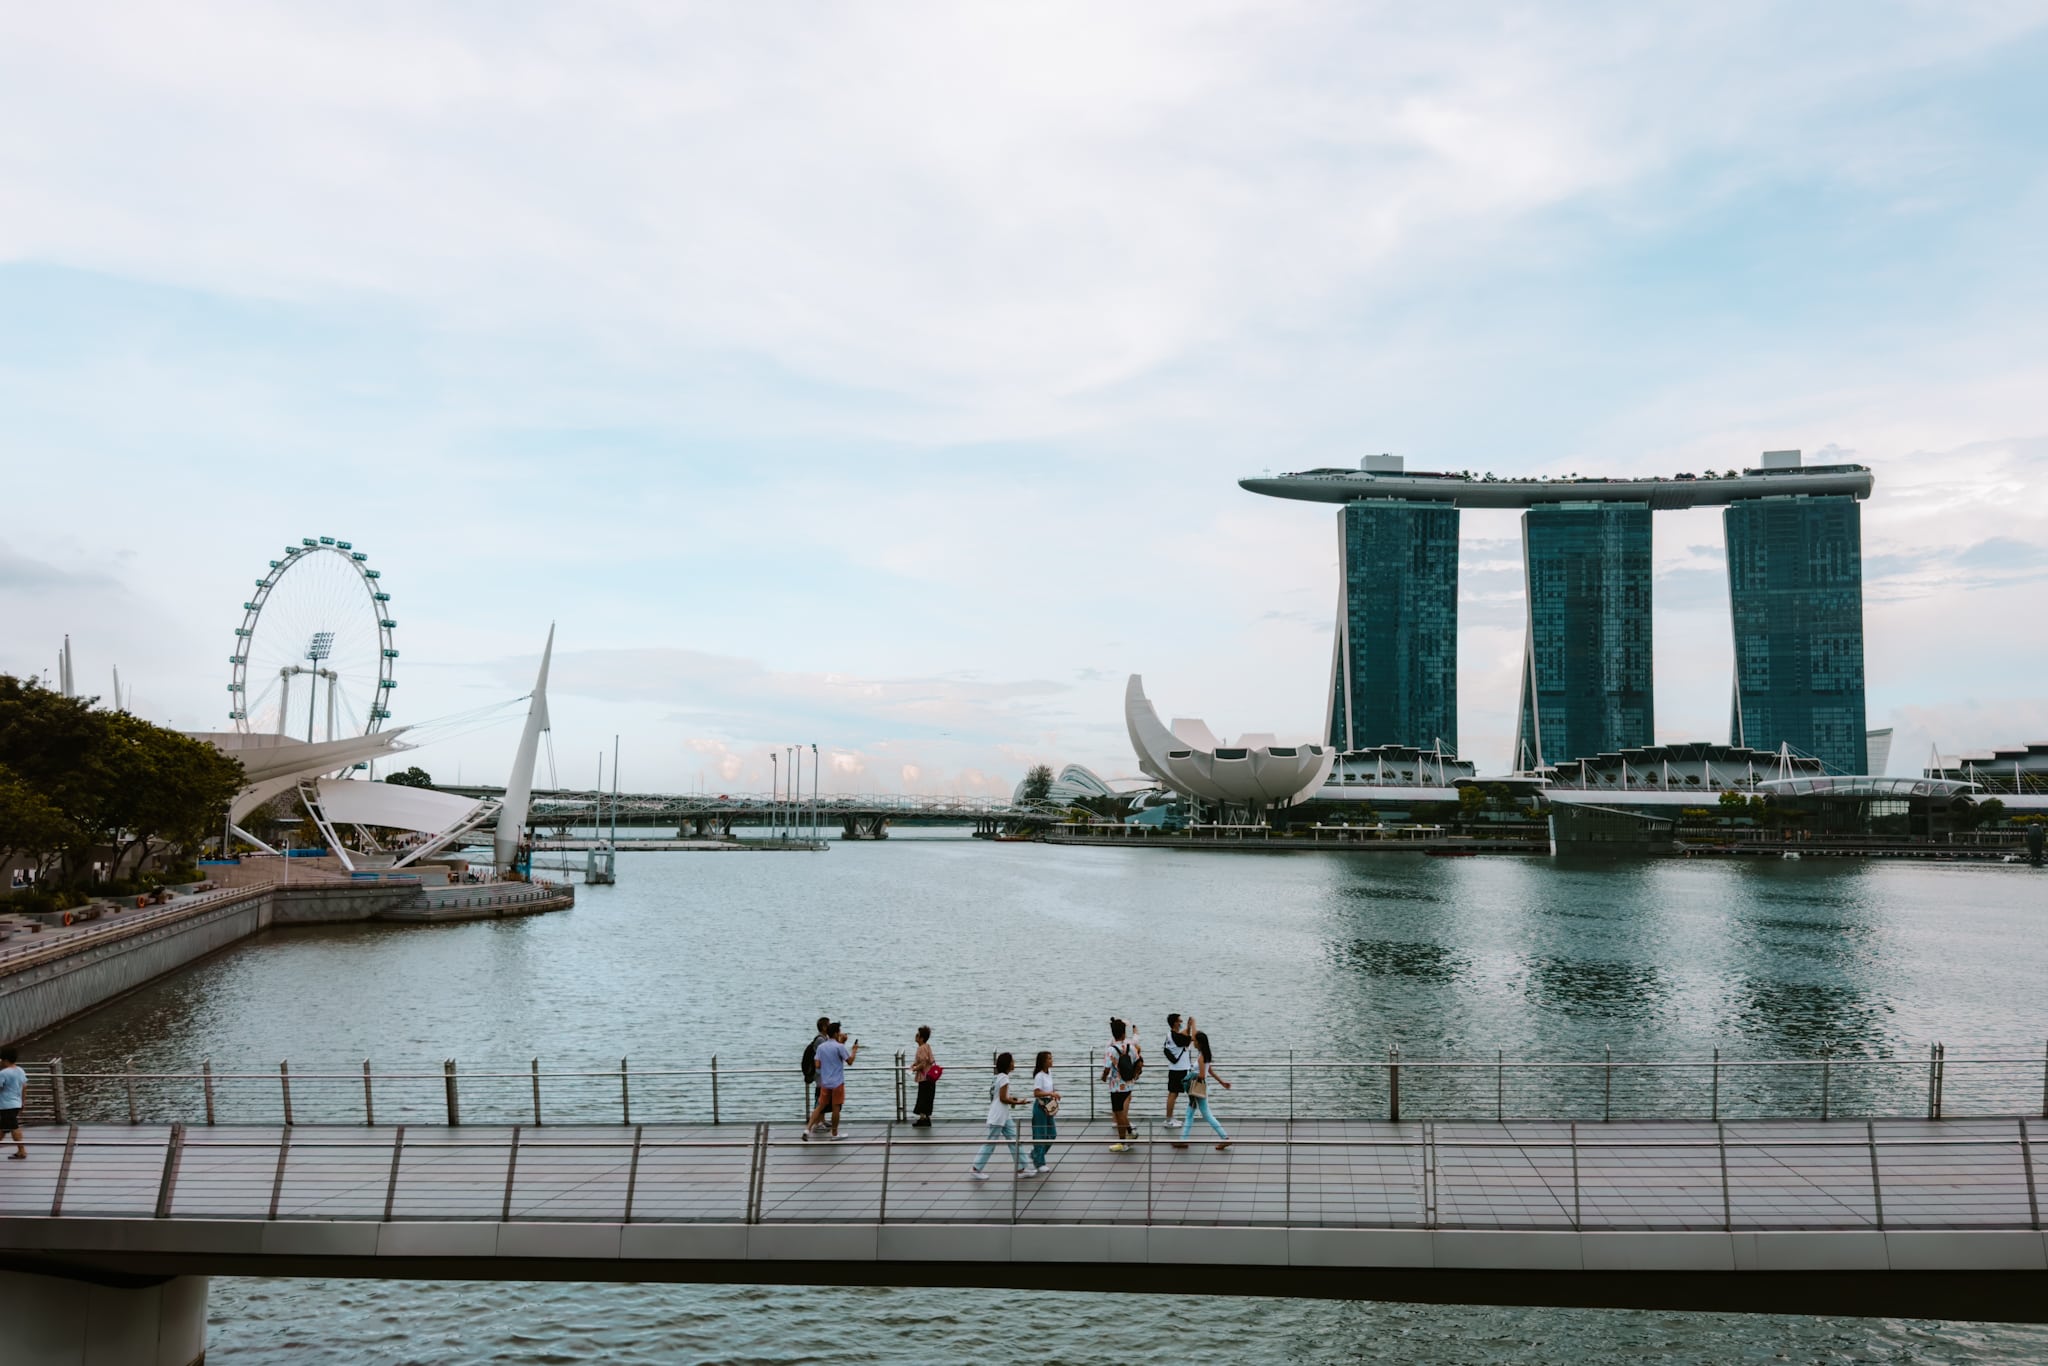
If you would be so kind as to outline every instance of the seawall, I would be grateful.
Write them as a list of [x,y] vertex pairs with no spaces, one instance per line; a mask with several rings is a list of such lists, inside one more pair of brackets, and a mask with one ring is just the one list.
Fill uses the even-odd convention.
[[270,927],[356,923],[377,919],[436,922],[520,915],[573,907],[573,887],[540,885],[504,887],[423,888],[415,884],[323,882],[288,886],[266,884],[184,897],[161,907],[125,912],[120,918],[68,930],[45,945],[17,937],[0,956],[0,1040],[20,1040],[43,1032]]

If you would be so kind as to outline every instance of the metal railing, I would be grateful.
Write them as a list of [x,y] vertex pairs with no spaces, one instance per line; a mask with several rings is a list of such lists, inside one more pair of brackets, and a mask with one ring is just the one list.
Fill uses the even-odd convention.
[[[1364,1059],[1256,1058],[1224,1066],[1234,1088],[1210,1093],[1217,1107],[1244,1118],[1330,1118],[1453,1122],[1816,1119],[2048,1116],[2048,1048],[2035,1055],[1954,1056],[1937,1042],[1923,1056],[1879,1057],[1834,1054],[1795,1059],[1627,1059],[1606,1052],[1593,1059],[1413,1059],[1394,1047]],[[216,1069],[209,1058],[195,1071],[72,1071],[59,1059],[30,1065],[29,1119],[92,1122],[447,1124],[749,1123],[807,1116],[814,1094],[792,1063],[733,1065],[713,1055],[705,1066],[635,1067],[626,1057],[609,1066],[544,1069],[538,1057],[515,1069],[466,1070],[450,1059],[433,1069],[378,1071],[369,1060],[345,1070],[293,1068],[288,1060],[260,1070]],[[913,1087],[900,1051],[884,1063],[849,1068],[849,1116],[909,1120]],[[978,1117],[987,1105],[986,1072],[962,1064],[938,1082],[935,1118]],[[1060,1072],[1078,1113],[1085,1083],[1087,1118],[1107,1117],[1109,1088],[1094,1050],[1076,1049],[1058,1055],[1090,1062]],[[1136,1085],[1134,1104],[1148,1109],[1165,1103],[1164,1068],[1154,1063]]]
[[[1330,1136],[1278,1121],[1230,1140],[1238,1156],[1173,1155],[1177,1140],[1148,1131],[1114,1153],[1102,1151],[1103,1125],[1049,1143],[1049,1177],[1012,1168],[1006,1189],[967,1181],[960,1154],[987,1146],[984,1138],[935,1135],[891,1122],[874,1135],[830,1145],[803,1142],[765,1123],[727,1137],[653,1132],[643,1124],[565,1134],[518,1126],[491,1138],[409,1128],[216,1133],[181,1124],[150,1131],[65,1129],[48,1195],[17,1180],[0,1189],[0,1212],[12,1215],[134,1218],[739,1223],[1029,1223],[1440,1229],[1717,1232],[1806,1230],[2041,1229],[2039,1157],[2029,1119],[2014,1119],[1958,1133],[1915,1123],[1882,1135],[1872,1120],[1820,1134],[1809,1126],[1702,1126],[1692,1135],[1587,1136],[1574,1124],[1531,1135],[1489,1125],[1450,1130],[1428,1123]],[[1071,1163],[1090,1180],[1061,1185]]]

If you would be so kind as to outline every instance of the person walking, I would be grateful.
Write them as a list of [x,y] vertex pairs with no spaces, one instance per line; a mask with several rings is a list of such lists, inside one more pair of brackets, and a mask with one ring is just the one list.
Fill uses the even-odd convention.
[[1213,1052],[1206,1033],[1198,1031],[1193,1035],[1194,1067],[1190,1073],[1187,1087],[1188,1105],[1179,1142],[1173,1146],[1185,1149],[1189,1131],[1198,1113],[1221,1141],[1216,1146],[1217,1151],[1226,1151],[1231,1145],[1230,1137],[1213,1114],[1208,1098],[1208,1084],[1213,1081],[1227,1090],[1232,1086],[1214,1067]]
[[1116,1129],[1116,1142],[1109,1146],[1112,1152],[1133,1152],[1130,1140],[1136,1135],[1128,1114],[1132,1086],[1142,1071],[1143,1057],[1136,1029],[1121,1018],[1112,1017],[1110,1021],[1111,1040],[1104,1052],[1101,1079],[1109,1084],[1110,1105]]
[[1013,1054],[1004,1051],[994,1060],[994,1073],[990,1087],[990,1102],[987,1114],[987,1139],[969,1173],[974,1180],[983,1181],[989,1179],[984,1167],[995,1150],[999,1140],[1006,1141],[1019,1179],[1033,1174],[1025,1165],[1017,1138],[1015,1124],[1010,1112],[1014,1107],[1025,1103],[1021,1098],[1013,1097],[1010,1091],[1014,1062]]
[[1168,1066],[1167,1079],[1166,1124],[1170,1128],[1175,1118],[1175,1110],[1179,1098],[1185,1091],[1191,1064],[1192,1033],[1196,1026],[1194,1016],[1188,1016],[1184,1032],[1181,1015],[1174,1013],[1167,1016],[1167,1037],[1161,1048]]
[[1033,1145],[1030,1156],[1034,1175],[1043,1176],[1048,1172],[1047,1158],[1057,1134],[1055,1119],[1060,1103],[1061,1094],[1054,1086],[1051,1074],[1053,1055],[1050,1051],[1039,1051],[1034,1062],[1032,1124]]
[[18,1150],[9,1156],[9,1160],[27,1160],[27,1153],[20,1124],[20,1117],[24,1102],[26,1074],[18,1064],[18,1049],[11,1044],[0,1049],[0,1079],[0,1139],[11,1137]]
[[829,1107],[831,1115],[829,1140],[840,1140],[839,1126],[845,1098],[845,1068],[857,1060],[860,1044],[855,1040],[849,1047],[843,1024],[828,1021],[825,1040],[818,1045],[816,1053],[819,1100],[804,1129],[802,1137],[807,1142]]
[[915,1035],[916,1047],[910,1070],[917,1087],[913,1111],[917,1117],[912,1123],[912,1127],[930,1127],[934,1108],[936,1083],[942,1072],[930,1044],[931,1026],[925,1025],[918,1028]]

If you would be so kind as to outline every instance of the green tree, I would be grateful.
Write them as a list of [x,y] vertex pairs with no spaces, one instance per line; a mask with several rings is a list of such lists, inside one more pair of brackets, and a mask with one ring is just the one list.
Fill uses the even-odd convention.
[[1022,787],[1022,799],[1027,802],[1044,800],[1048,797],[1050,788],[1054,780],[1053,772],[1048,765],[1040,764],[1034,766],[1028,771]]
[[69,846],[75,842],[74,834],[62,812],[41,793],[4,767],[0,765],[0,866],[13,866],[17,863],[36,867],[40,877],[52,852]]
[[433,782],[430,774],[415,764],[402,771],[388,775],[384,781],[391,784],[419,788],[432,788]]
[[215,828],[244,777],[240,763],[206,743],[126,714],[95,709],[92,699],[65,698],[31,682],[0,675],[0,764],[21,787],[7,801],[17,831],[32,832],[46,847],[32,851],[42,868],[58,867],[64,881],[74,880],[96,846],[113,848],[116,868],[131,857],[139,863],[158,852],[191,850]]

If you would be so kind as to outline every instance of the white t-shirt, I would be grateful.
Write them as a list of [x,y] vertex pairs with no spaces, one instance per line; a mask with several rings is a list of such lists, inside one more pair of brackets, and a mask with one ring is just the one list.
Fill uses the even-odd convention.
[[1054,1088],[1050,1073],[1045,1071],[1035,1073],[1033,1080],[1033,1091],[1040,1096],[1050,1096]]
[[1010,1108],[1002,1099],[1002,1091],[1010,1084],[1011,1078],[1010,1074],[1004,1073],[995,1075],[991,1084],[990,1103],[987,1119],[989,1125],[999,1127],[1011,1121]]
[[1135,1045],[1128,1039],[1122,1043],[1112,1042],[1106,1046],[1103,1063],[1109,1077],[1109,1088],[1112,1093],[1129,1092],[1132,1088],[1132,1083],[1123,1079],[1118,1069],[1118,1059],[1120,1054],[1126,1051],[1131,1051],[1135,1057]]
[[1177,1044],[1173,1036],[1169,1035],[1162,1046],[1170,1072],[1185,1072],[1191,1067],[1192,1042],[1184,1048]]

